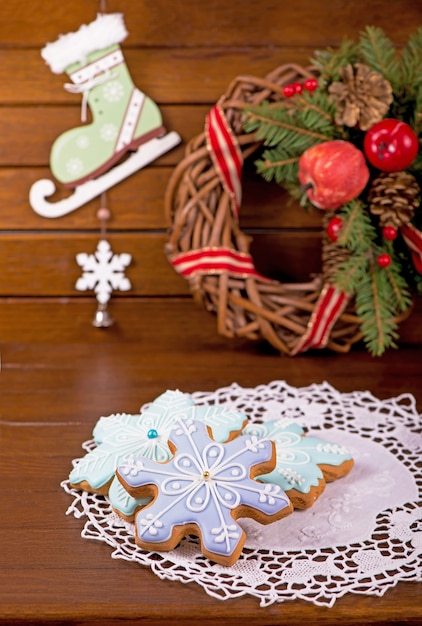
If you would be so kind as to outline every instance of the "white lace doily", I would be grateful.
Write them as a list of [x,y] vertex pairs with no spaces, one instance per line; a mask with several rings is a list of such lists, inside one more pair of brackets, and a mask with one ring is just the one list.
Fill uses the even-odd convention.
[[[113,548],[112,556],[150,567],[161,579],[198,583],[211,596],[224,600],[248,594],[259,599],[261,607],[291,599],[304,599],[317,605],[332,606],[338,598],[348,593],[380,596],[400,581],[422,581],[422,521],[421,496],[422,486],[420,454],[422,450],[420,419],[413,396],[406,394],[387,400],[379,400],[369,392],[340,393],[326,382],[297,389],[280,380],[253,388],[243,388],[236,384],[210,392],[196,392],[190,395],[197,404],[222,404],[241,411],[252,421],[264,421],[287,416],[295,420],[311,434],[346,446],[353,455],[356,464],[347,476],[327,485],[324,492],[310,509],[298,511],[274,524],[263,526],[251,520],[239,520],[247,533],[247,540],[240,558],[232,568],[214,564],[200,553],[196,538],[187,536],[175,550],[165,553],[143,551],[135,545],[133,527],[114,514],[106,497],[90,494],[71,488],[67,480],[61,485],[74,499],[67,512],[85,520],[82,536],[107,543]],[[90,440],[82,446],[87,451],[96,446]]]

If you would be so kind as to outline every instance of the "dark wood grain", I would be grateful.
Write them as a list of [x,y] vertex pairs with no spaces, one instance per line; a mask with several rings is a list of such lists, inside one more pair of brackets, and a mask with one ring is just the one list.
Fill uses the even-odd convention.
[[[29,205],[29,189],[39,179],[52,178],[50,170],[46,168],[33,168],[25,167],[17,168],[5,167],[0,169],[0,187],[3,206],[0,212],[0,231],[52,231],[87,230],[98,232],[99,226],[97,212],[101,205],[101,199],[97,198],[71,213],[58,219],[49,219],[39,216]],[[107,227],[113,231],[134,230],[164,231],[171,225],[164,211],[164,193],[173,171],[171,166],[144,168],[107,192],[107,205],[112,214]],[[241,227],[245,229],[305,229],[321,227],[322,216],[319,210],[306,211],[296,203],[290,201],[285,191],[275,183],[267,183],[252,170],[253,164],[247,164],[243,184],[243,198],[240,219]],[[50,200],[52,201],[70,194],[63,191]]]
[[[66,107],[54,106],[38,107],[30,109],[24,106],[3,106],[0,121],[0,166],[48,166],[52,143],[66,130],[80,126],[80,108],[75,106]],[[178,106],[164,105],[160,108],[164,124],[169,131],[175,130],[182,137],[182,143],[155,161],[153,165],[158,166],[162,164],[175,166],[184,155],[185,145],[192,137],[203,131],[205,116],[210,107],[206,105],[188,105]]]
[[[93,20],[100,9],[100,1],[10,0],[0,5],[0,563],[0,624],[53,625],[180,624],[268,625],[284,624],[410,626],[422,625],[421,584],[401,583],[381,597],[345,595],[330,609],[298,601],[262,608],[249,596],[224,602],[211,598],[197,585],[163,581],[146,568],[112,558],[109,546],[80,538],[83,522],[65,514],[71,500],[60,487],[99,417],[118,412],[133,413],[166,390],[209,391],[236,382],[246,388],[280,379],[297,388],[326,381],[341,392],[368,390],[381,399],[411,394],[422,409],[422,302],[417,299],[411,316],[400,325],[399,348],[375,360],[360,343],[344,356],[322,351],[292,358],[281,356],[265,343],[218,336],[215,317],[193,302],[186,282],[173,271],[164,254],[169,218],[164,212],[164,196],[168,181],[191,139],[203,130],[205,115],[237,75],[263,75],[284,63],[307,64],[315,49],[338,45],[345,35],[355,40],[367,23],[381,27],[399,48],[422,22],[422,4],[413,0],[340,0],[329,3],[314,0],[246,2],[242,0],[175,1],[107,0],[107,11],[123,13],[129,34],[122,47],[133,81],[159,104],[166,127],[181,134],[182,144],[108,192],[106,201],[112,213],[107,235],[115,250],[132,253],[134,260],[127,272],[133,291],[112,297],[109,307],[116,324],[106,330],[91,326],[96,306],[94,295],[75,291],[74,284],[80,273],[74,254],[94,251],[99,237],[98,198],[58,221],[38,217],[29,205],[29,188],[39,178],[50,178],[49,159],[52,142],[66,130],[80,125],[80,98],[62,89],[67,75],[53,75],[39,53],[46,43]],[[258,179],[251,160],[245,166],[240,224],[253,238],[253,256],[262,271],[282,280],[304,279],[319,268],[321,215],[288,203],[285,192]],[[59,186],[54,200],[66,194]]]
[[[313,0],[297,0],[293,2],[279,2],[275,0],[265,0],[258,6],[239,0],[209,0],[204,8],[195,0],[173,4],[169,10],[168,0],[156,0],[153,4],[128,0],[108,0],[107,5],[108,12],[122,12],[125,16],[129,33],[127,45],[179,47],[200,46],[241,45],[247,42],[252,46],[266,44],[270,46],[281,43],[292,46],[299,45],[325,46],[338,44],[344,35],[353,36],[367,24],[375,23],[385,29],[397,44],[404,43],[407,35],[415,29],[421,18],[420,4],[411,0],[397,0],[387,3],[382,0],[344,0],[330,4],[317,2]],[[35,0],[25,6],[17,2],[3,3],[1,14],[0,41],[5,45],[12,44],[21,47],[37,47],[56,39],[58,34],[77,30],[80,25],[92,21],[100,7],[100,2],[73,2],[71,12],[67,3],[58,3],[53,0]]]
[[[209,48],[193,47],[183,47],[135,48],[124,46],[124,56],[132,79],[136,85],[161,105],[168,104],[205,104],[217,100],[236,75],[247,75],[264,76],[280,65],[292,62],[292,49],[286,46],[270,46],[266,43],[259,46],[244,45],[240,47],[232,44],[229,48],[221,46]],[[0,81],[5,85],[0,94],[0,103],[4,105],[30,105],[36,102],[43,106],[58,105],[74,106],[78,108],[80,121],[80,96],[71,94],[62,87],[68,80],[66,74],[53,74],[48,66],[42,58],[38,49],[12,48],[4,57],[5,61],[0,67]],[[301,45],[294,51],[294,62],[308,65],[315,49]],[[220,69],[217,73],[214,69],[217,63]]]
[[[0,234],[0,262],[2,269],[0,276],[0,296],[25,295],[37,296],[41,293],[46,296],[77,296],[81,294],[74,286],[83,271],[76,261],[76,255],[80,253],[95,254],[100,236],[98,233],[85,234],[78,232],[62,233],[59,238],[55,232],[34,234]],[[133,257],[125,272],[131,283],[130,295],[170,295],[187,294],[189,290],[187,281],[175,272],[164,254],[164,249],[167,239],[164,233],[132,232],[125,233],[108,233],[107,238],[115,254],[128,253]],[[320,271],[320,252],[321,240],[320,233],[293,232],[285,233],[256,234],[252,252],[256,259],[257,269],[271,278],[287,282],[308,280],[310,273]],[[123,292],[115,291],[116,298],[128,295]]]
[[421,587],[414,583],[401,583],[381,598],[344,596],[329,610],[298,601],[262,608],[249,597],[223,602],[210,598],[198,586],[158,580],[148,569],[111,559],[109,547],[80,538],[83,521],[64,516],[70,501],[59,485],[70,470],[72,460],[82,454],[81,443],[90,437],[98,417],[121,411],[133,412],[168,388],[188,391],[209,390],[235,382],[248,387],[281,379],[296,387],[327,381],[342,393],[368,389],[380,399],[411,393],[422,407],[421,372],[421,346],[402,347],[388,352],[380,359],[374,359],[358,346],[348,355],[317,354],[293,358],[277,356],[262,345],[223,339],[215,334],[213,319],[194,307],[188,299],[175,300],[172,307],[162,301],[133,302],[131,312],[126,301],[113,307],[119,323],[105,332],[91,327],[87,321],[93,305],[89,301],[58,304],[51,299],[44,302],[14,300],[0,306],[2,370],[0,376],[0,438],[2,449],[0,460],[0,495],[2,506],[0,577],[0,624],[87,623],[115,624],[124,620],[145,623],[184,624],[200,620],[211,625],[221,619],[225,624],[240,625],[249,620],[256,624],[349,624],[419,624],[422,619]]

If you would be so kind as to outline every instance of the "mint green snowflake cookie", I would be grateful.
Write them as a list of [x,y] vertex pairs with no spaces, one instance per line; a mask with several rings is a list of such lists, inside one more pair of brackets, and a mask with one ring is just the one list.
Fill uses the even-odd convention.
[[247,418],[241,413],[222,406],[196,405],[188,394],[177,391],[166,391],[138,414],[116,414],[106,417],[101,417],[94,428],[93,435],[96,447],[76,462],[69,476],[70,484],[76,488],[109,496],[112,506],[125,517],[131,517],[136,509],[145,504],[145,499],[137,502],[126,493],[115,478],[115,471],[118,466],[134,456],[145,457],[158,462],[164,462],[171,458],[168,442],[170,432],[176,420],[194,419],[204,423],[212,429],[214,439],[220,443],[231,439],[238,434],[246,423]]
[[276,445],[276,466],[272,472],[259,477],[260,481],[278,484],[288,495],[294,507],[298,509],[310,508],[325,488],[326,482],[330,482],[347,474],[353,466],[353,460],[351,454],[345,447],[311,436],[307,436],[301,426],[291,421],[282,419],[269,421],[264,423],[250,423],[243,429],[242,433],[271,439]]

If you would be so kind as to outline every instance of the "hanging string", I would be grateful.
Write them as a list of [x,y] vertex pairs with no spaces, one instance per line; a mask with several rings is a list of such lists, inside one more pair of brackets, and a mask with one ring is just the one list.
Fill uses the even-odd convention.
[[[107,231],[107,223],[112,215],[108,208],[107,197],[107,191],[102,191],[100,198],[100,207],[97,212],[97,217],[100,222],[100,236],[104,241]],[[98,303],[96,312],[92,324],[98,328],[107,328],[113,325],[113,320],[110,315],[108,310],[107,303]]]
[[[111,213],[108,207],[107,196],[107,191],[102,191],[100,198],[100,207],[97,212],[97,217],[100,222],[100,234],[102,239],[105,238],[107,231],[107,223],[111,217]],[[103,304],[99,303],[97,309],[93,322],[92,322],[95,327],[102,328],[106,328],[112,325],[113,321],[108,312],[107,303]],[[107,11],[106,0],[100,0],[100,14],[105,14]]]
[[102,191],[100,198],[100,207],[97,212],[97,217],[100,221],[100,229],[101,237],[104,238],[106,234],[107,230],[107,223],[111,217],[111,213],[108,208],[107,197],[107,191]]

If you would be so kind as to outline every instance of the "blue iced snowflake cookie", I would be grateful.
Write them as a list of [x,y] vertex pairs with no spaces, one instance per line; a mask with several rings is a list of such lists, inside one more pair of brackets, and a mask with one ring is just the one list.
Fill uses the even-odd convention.
[[263,423],[250,423],[242,430],[243,434],[266,437],[274,441],[276,449],[276,466],[272,472],[259,478],[263,482],[275,483],[281,486],[292,502],[294,508],[301,509],[309,508],[325,489],[326,482],[330,482],[347,474],[353,466],[353,460],[351,455],[345,447],[311,436],[305,435],[303,428],[290,420],[273,420]]
[[262,523],[268,523],[278,520],[292,512],[293,508],[288,498],[279,485],[259,482],[254,478],[259,474],[271,471],[275,463],[275,449],[272,441],[251,435],[237,437],[226,443],[219,443],[212,438],[210,429],[202,422],[190,419],[178,421],[171,430],[169,444],[174,456],[163,464],[145,457],[134,457],[121,464],[117,470],[117,477],[124,487],[134,498],[149,497],[153,500],[137,512],[135,520],[136,542],[141,548],[152,550],[172,550],[185,535],[192,534],[199,536],[203,554],[215,562],[225,565],[231,565],[238,559],[245,540],[245,533],[236,521],[238,517],[248,517]]
[[168,445],[168,437],[175,420],[194,418],[210,426],[217,441],[226,441],[237,435],[246,422],[246,417],[241,413],[222,406],[196,406],[189,395],[178,391],[166,391],[139,414],[116,414],[106,417],[101,417],[94,428],[93,435],[96,447],[76,463],[69,476],[71,485],[80,489],[105,495],[109,494],[113,507],[129,517],[133,514],[137,506],[141,506],[144,502],[136,503],[114,483],[115,471],[118,465],[137,454],[161,462],[168,460],[171,455]]

